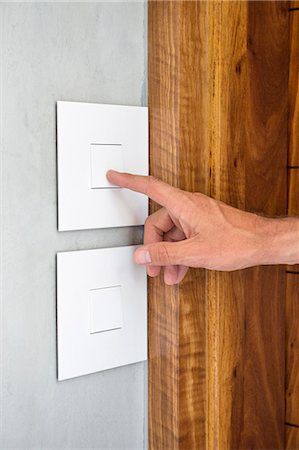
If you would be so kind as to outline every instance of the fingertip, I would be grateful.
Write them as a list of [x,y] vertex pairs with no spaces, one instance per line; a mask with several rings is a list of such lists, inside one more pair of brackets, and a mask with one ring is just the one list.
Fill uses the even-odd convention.
[[184,266],[167,266],[165,267],[164,268],[164,280],[165,284],[170,285],[176,285],[180,283],[183,279],[188,271],[188,267]]
[[177,283],[176,279],[168,278],[168,277],[167,275],[166,277],[164,273],[164,283],[169,286],[173,286],[173,285],[177,284]]
[[165,284],[170,285],[170,286],[176,284],[178,275],[178,267],[176,266],[165,266],[164,269],[164,280]]
[[178,270],[178,274],[176,282],[176,284],[178,284],[183,280],[187,273],[189,269],[188,267],[184,266],[179,266]]
[[161,270],[161,267],[157,266],[147,266],[147,272],[148,276],[153,277],[155,277],[159,275]]
[[151,257],[149,251],[145,248],[147,247],[139,247],[134,253],[134,260],[136,264],[144,265],[152,263],[151,262]]
[[174,280],[168,279],[164,274],[164,283],[169,286],[171,286],[175,284],[176,283],[172,281]]
[[119,172],[115,170],[111,169],[110,169],[106,172],[106,176],[109,181],[110,181],[111,178],[113,178],[114,174],[118,174]]

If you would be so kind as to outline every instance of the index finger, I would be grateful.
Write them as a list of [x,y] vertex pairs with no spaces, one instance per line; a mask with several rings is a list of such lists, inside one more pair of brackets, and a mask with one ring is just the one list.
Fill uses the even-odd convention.
[[146,176],[136,175],[109,170],[107,173],[108,180],[114,184],[146,195],[150,198],[176,215],[180,212],[187,200],[185,193],[181,190],[170,185],[158,179],[151,176]]

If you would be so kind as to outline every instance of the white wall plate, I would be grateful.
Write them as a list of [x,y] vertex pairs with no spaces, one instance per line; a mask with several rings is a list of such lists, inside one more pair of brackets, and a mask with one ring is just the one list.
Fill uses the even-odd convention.
[[147,283],[145,267],[136,265],[133,261],[133,253],[137,246],[66,252],[57,253],[57,295],[58,379],[63,380],[87,374],[133,363],[147,359]]
[[146,196],[129,190],[116,187],[110,184],[106,178],[106,173],[109,168],[143,175],[148,175],[148,107],[108,105],[58,101],[57,105],[58,173],[58,227],[59,231],[139,225],[143,224],[148,214],[148,201]]

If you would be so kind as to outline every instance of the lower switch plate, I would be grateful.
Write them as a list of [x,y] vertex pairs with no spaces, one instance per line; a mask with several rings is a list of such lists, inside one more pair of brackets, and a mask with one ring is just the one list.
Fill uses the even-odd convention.
[[57,253],[57,297],[58,379],[63,380],[95,372],[133,363],[147,359],[147,284],[145,267],[137,266],[133,261],[133,252],[137,246],[122,247]]

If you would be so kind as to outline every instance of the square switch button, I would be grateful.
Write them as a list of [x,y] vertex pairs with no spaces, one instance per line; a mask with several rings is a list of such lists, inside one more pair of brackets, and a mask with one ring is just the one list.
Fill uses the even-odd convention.
[[63,380],[112,368],[133,363],[147,359],[147,284],[145,268],[137,265],[133,262],[133,253],[136,246],[65,252],[57,253],[57,311],[58,363],[58,379]]
[[98,144],[91,144],[90,147],[91,178],[91,188],[94,189],[117,187],[109,182],[106,176],[106,174],[109,169],[113,169],[119,171],[124,171],[124,150],[121,144],[108,145]]
[[112,287],[90,290],[90,333],[94,333],[106,331],[123,327],[121,292],[121,286],[114,286]]

